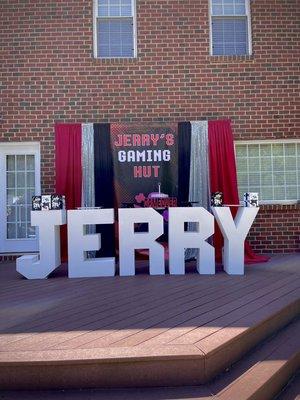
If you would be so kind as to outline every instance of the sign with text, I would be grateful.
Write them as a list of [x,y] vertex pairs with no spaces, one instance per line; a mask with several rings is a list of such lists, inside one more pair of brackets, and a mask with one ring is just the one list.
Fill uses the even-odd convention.
[[141,125],[111,124],[111,145],[113,156],[115,187],[115,193],[118,207],[124,203],[133,203],[145,206],[153,206],[155,201],[163,198],[168,207],[171,203],[176,205],[177,192],[178,188],[178,167],[177,144],[177,124],[157,126],[149,125],[145,124]]

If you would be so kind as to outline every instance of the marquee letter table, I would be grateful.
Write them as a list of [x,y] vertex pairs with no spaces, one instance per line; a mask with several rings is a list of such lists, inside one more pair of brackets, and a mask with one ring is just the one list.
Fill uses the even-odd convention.
[[239,207],[235,219],[233,219],[230,208],[228,207],[212,207],[212,211],[215,217],[224,238],[224,247],[223,260],[224,270],[231,275],[244,275],[244,242],[249,231],[259,210],[259,207]]
[[55,269],[61,264],[60,247],[60,225],[66,224],[66,210],[49,210],[45,211],[31,211],[31,222],[32,226],[37,226],[39,229],[39,255],[27,255],[17,258],[16,265],[17,271],[28,279],[41,279],[45,278]]

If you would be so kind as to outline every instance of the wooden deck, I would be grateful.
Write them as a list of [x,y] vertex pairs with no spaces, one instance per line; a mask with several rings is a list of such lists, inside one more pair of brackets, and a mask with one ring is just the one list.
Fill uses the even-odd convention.
[[[203,376],[198,376],[198,384],[214,375],[257,342],[258,337],[266,337],[276,325],[283,326],[299,312],[300,286],[300,254],[276,256],[268,263],[247,266],[245,276],[229,276],[222,272],[212,276],[199,276],[192,265],[188,266],[186,276],[149,276],[146,269],[141,265],[135,277],[67,279],[66,266],[62,266],[46,280],[26,280],[16,273],[14,263],[0,264],[0,367],[12,368],[20,363],[67,362],[73,361],[89,363],[96,359],[106,363],[110,361],[135,362],[139,361],[168,360],[172,357],[184,368],[193,365],[197,367],[197,373],[203,368]],[[165,372],[158,367],[157,377],[152,375],[154,385]],[[141,384],[150,384],[145,377]],[[236,337],[245,340],[237,342]],[[125,384],[123,379],[117,385]],[[166,384],[173,383],[166,380]]]

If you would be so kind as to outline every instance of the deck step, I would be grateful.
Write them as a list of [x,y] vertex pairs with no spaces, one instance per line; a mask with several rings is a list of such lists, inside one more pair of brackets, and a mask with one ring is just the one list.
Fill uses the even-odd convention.
[[152,399],[165,400],[185,399],[196,400],[271,400],[279,394],[278,400],[296,400],[298,384],[296,379],[280,394],[281,390],[297,370],[300,364],[300,319],[291,323],[272,337],[266,340],[249,353],[240,361],[231,367],[227,371],[205,385],[180,387],[147,388],[94,389],[78,390],[56,391],[12,391],[0,392],[1,399],[6,400],[35,400],[39,399],[50,400],[65,400],[69,399],[94,400],[122,400],[126,399],[135,400],[148,400]]
[[[103,389],[188,386],[197,386],[209,383],[265,340],[287,325],[299,315],[300,297],[299,255],[275,258],[270,263],[248,268],[245,277],[230,277],[222,273],[212,277],[198,276],[191,271],[184,276],[149,277],[143,274],[128,278],[86,279],[70,280],[61,272],[45,281],[28,281],[21,279],[9,265],[0,267],[0,390],[38,390]],[[291,363],[280,364],[267,362],[272,368],[271,375],[282,374]],[[219,389],[220,395],[225,396],[230,392],[234,380]],[[235,378],[241,377],[249,369],[248,367]],[[244,378],[251,379],[250,371]],[[265,364],[259,363],[261,369]]]
[[230,400],[234,399],[245,400],[273,400],[290,379],[296,372],[300,366],[300,318],[283,329],[274,336],[266,341],[234,366],[228,375],[225,374],[210,384],[211,389],[218,396],[218,400]]
[[[170,345],[162,347],[148,348],[130,347],[125,348],[113,347],[109,348],[37,351],[9,352],[0,352],[0,388],[9,390],[14,389],[25,390],[30,388],[39,389],[50,389],[139,387],[197,385],[207,383],[226,368],[230,366],[258,344],[294,319],[299,312],[300,303],[296,293],[292,292],[278,301],[251,314],[228,327],[227,337],[221,343],[218,335],[211,341],[204,341],[207,346],[205,352],[195,345]],[[298,361],[298,357],[292,355],[299,343],[297,334],[294,332],[288,348],[284,347],[284,351],[291,350],[291,357],[286,360],[278,347],[265,362],[257,365],[257,373],[267,377],[268,371],[275,376],[278,372],[281,377],[283,370],[287,372],[282,384],[287,382],[286,376],[290,376],[290,371],[295,372],[295,366]],[[230,398],[230,388],[227,388],[222,395],[224,399]],[[251,379],[252,375],[250,370],[244,379]]]
[[297,373],[292,377],[288,383],[282,390],[274,400],[299,400],[300,398],[300,368]]

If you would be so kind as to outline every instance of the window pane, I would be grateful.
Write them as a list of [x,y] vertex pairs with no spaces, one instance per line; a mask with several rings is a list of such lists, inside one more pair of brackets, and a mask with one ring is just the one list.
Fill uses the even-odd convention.
[[15,189],[8,189],[7,192],[7,205],[12,205],[16,203],[16,200]]
[[284,145],[285,149],[285,155],[290,156],[288,155],[295,156],[296,154],[296,145],[293,143],[288,143]]
[[109,11],[108,6],[100,6],[98,12],[99,16],[104,17],[110,16],[109,15]]
[[266,187],[262,187],[260,193],[259,192],[259,196],[261,192],[261,200],[272,200],[274,199],[273,194],[273,187],[269,186]]
[[246,13],[245,0],[235,0],[235,15],[245,15]]
[[293,187],[287,187],[286,190],[286,196],[287,200],[297,200],[297,187],[295,186]]
[[34,155],[27,155],[26,158],[26,167],[27,171],[35,171],[35,162]]
[[261,159],[261,170],[264,171],[271,171],[272,169],[272,160],[271,158],[263,157]]
[[285,169],[288,171],[295,171],[296,169],[296,157],[286,157],[285,162]]
[[16,207],[14,206],[10,206],[8,207],[7,208],[7,222],[15,222],[16,220]]
[[273,170],[276,171],[282,171],[283,173],[284,169],[284,158],[282,157],[276,157],[278,158],[273,158]]
[[225,51],[224,46],[222,41],[222,43],[218,42],[216,42],[215,44],[214,42],[213,53],[215,55],[221,55],[225,54]]
[[213,16],[214,15],[223,15],[223,9],[222,4],[216,3],[217,4],[213,4],[212,9]]
[[237,160],[238,164],[239,168],[238,167],[239,171],[243,172],[247,172],[248,170],[248,165],[247,158],[242,158]]
[[17,172],[17,187],[23,187],[24,189],[25,185],[25,172]]
[[35,173],[33,172],[28,172],[27,175],[27,187],[33,187],[34,189],[35,185]]
[[276,156],[282,156],[284,155],[283,144],[273,144],[272,147],[273,155]]
[[121,16],[132,16],[131,5],[127,6],[122,6],[121,9]]
[[[7,156],[6,163],[8,170],[6,173],[7,181],[6,204],[6,236],[7,239],[24,239],[28,238],[28,228],[29,220],[28,216],[31,208],[31,198],[35,191],[35,156],[30,154],[26,155],[18,154]],[[35,228],[31,231],[35,232]]]
[[247,43],[243,42],[236,42],[235,47],[235,55],[243,55],[247,54],[248,50],[247,52]]
[[241,145],[237,145],[236,148],[236,155],[239,157],[243,157],[247,156],[247,146]]
[[20,171],[24,171],[25,169],[25,155],[17,155],[17,169]]
[[109,48],[108,46],[100,45],[98,49],[99,55],[102,57],[109,57],[110,55]]
[[131,2],[131,0],[99,0],[98,5],[98,15],[101,17],[114,17],[129,16],[133,16]]
[[212,23],[212,33],[213,45],[215,41],[216,42],[222,43],[224,41],[223,32],[223,19],[219,19],[213,18]]
[[258,157],[259,155],[259,146],[254,144],[255,145],[248,145],[248,153],[249,157]]
[[274,187],[274,199],[277,200],[285,200],[285,188],[283,187]]
[[26,207],[24,206],[19,206],[18,209],[19,217],[19,221],[17,222],[25,222],[26,220]]
[[273,177],[271,173],[262,173],[261,176],[261,185],[264,186],[270,186],[270,185],[273,181]]
[[248,49],[247,18],[212,18],[212,36],[213,54],[236,55],[242,55],[248,53]]
[[278,185],[284,185],[285,183],[285,179],[284,174],[280,172],[281,173],[276,172],[278,173],[275,172],[274,175],[274,183],[275,187],[276,185],[280,186]]
[[109,16],[120,16],[120,7],[118,6],[111,6],[109,10]]
[[224,15],[234,15],[234,1],[232,0],[224,0]]
[[246,13],[245,0],[212,0],[212,11],[213,15],[220,15],[218,16],[227,15],[245,15]]
[[133,44],[133,26],[132,19],[122,19],[120,20],[98,20],[98,53],[100,57],[134,57]]
[[238,181],[241,186],[246,185],[248,185],[248,174],[242,173],[238,173]]
[[296,143],[276,143],[259,144],[236,144],[237,165],[239,192],[240,193],[248,186],[249,186],[247,191],[258,192],[261,200],[272,201],[297,200],[297,195],[299,199],[300,192],[298,188],[300,180],[300,165],[297,160],[298,150]]
[[244,193],[248,192],[248,186],[240,186],[239,189],[239,196],[241,200],[242,198]]
[[16,224],[12,223],[7,223],[7,239],[15,239],[16,237]]
[[33,188],[34,189],[29,189],[28,187],[26,195],[26,203],[27,205],[31,205],[32,199],[32,198],[35,194],[35,189]]
[[266,156],[270,156],[271,154],[271,144],[261,144],[260,147],[260,153],[262,157]]
[[232,25],[230,23],[228,24],[227,25],[225,20],[224,22],[223,40],[224,40],[226,44],[234,44],[235,37],[234,34],[234,29],[232,29]]
[[20,239],[26,238],[26,223],[22,222],[23,223],[18,223],[17,226],[17,238]]
[[23,188],[21,189],[17,189],[17,194],[15,203],[20,205],[21,204],[25,204],[26,196],[25,198],[26,190],[27,189]]
[[6,167],[7,171],[14,171],[15,169],[15,156],[13,155],[7,155],[6,160],[7,158],[7,165]]
[[[260,174],[254,173],[255,174],[251,173],[249,175],[249,183],[250,187],[253,187],[257,185],[260,186]],[[254,188],[253,191],[255,191]]]
[[296,186],[297,184],[297,175],[296,171],[294,172],[287,172],[285,175],[286,184],[288,185],[292,185]]
[[259,158],[257,157],[251,157],[253,158],[249,158],[248,161],[249,168],[249,172],[255,172],[258,168],[259,170]]
[[110,48],[110,56],[115,57],[121,56],[122,54],[122,48],[121,50],[120,46],[113,46],[113,44]]
[[15,173],[13,172],[7,172],[7,188],[14,188],[15,186]]

